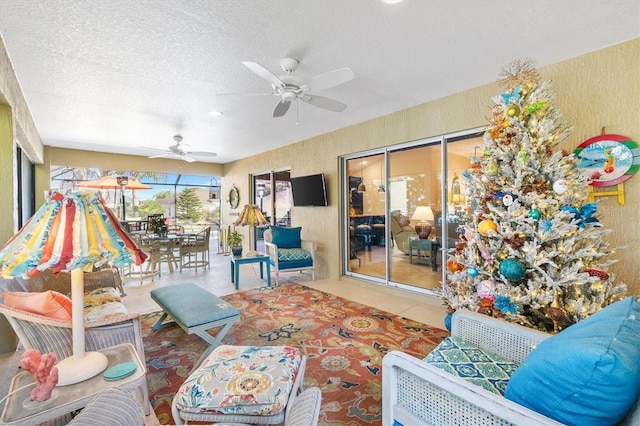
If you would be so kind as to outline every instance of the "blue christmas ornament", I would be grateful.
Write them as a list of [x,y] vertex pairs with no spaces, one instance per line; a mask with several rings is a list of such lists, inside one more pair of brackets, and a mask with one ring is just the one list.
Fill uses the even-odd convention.
[[511,301],[510,297],[505,295],[497,295],[494,304],[498,310],[499,309],[504,315],[510,314],[514,315],[518,313],[519,308],[519,304]]
[[572,206],[561,206],[559,210],[565,211],[572,214],[573,218],[579,220],[578,224],[579,224],[581,228],[585,228],[585,223],[597,223],[598,221],[593,215],[596,213],[597,207],[596,203],[587,203],[582,206],[579,210]]
[[553,225],[552,221],[548,219],[543,219],[539,226],[540,230],[544,233],[550,232],[553,226]]
[[525,275],[526,269],[522,262],[516,259],[508,258],[500,262],[499,266],[499,270],[500,274],[506,278],[511,281],[517,282],[522,280]]
[[445,316],[444,321],[444,325],[446,329],[450,332],[451,332],[452,313],[449,313]]
[[537,222],[541,217],[541,213],[534,204],[529,212],[529,217],[533,219]]
[[500,95],[502,97],[505,104],[508,105],[519,101],[521,89],[523,87],[519,85],[514,89],[513,93],[504,93]]
[[474,267],[470,267],[467,269],[467,273],[469,277],[477,277],[479,273],[479,271]]

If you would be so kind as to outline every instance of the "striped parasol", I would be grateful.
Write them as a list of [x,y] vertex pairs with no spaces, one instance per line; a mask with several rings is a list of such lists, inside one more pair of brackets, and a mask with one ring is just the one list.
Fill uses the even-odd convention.
[[110,263],[119,268],[134,263],[140,266],[148,257],[133,241],[123,229],[115,216],[106,206],[104,200],[93,191],[86,191],[65,195],[52,189],[47,195],[45,203],[18,233],[11,238],[0,250],[0,275],[5,278],[20,277],[29,278],[46,269],[52,269],[54,273],[65,271],[71,272],[71,279],[73,356],[60,361],[57,365],[59,376],[58,387],[80,382],[96,375],[103,371],[109,365],[106,356],[99,352],[85,352],[84,325],[84,293],[83,270],[90,270],[105,263]]

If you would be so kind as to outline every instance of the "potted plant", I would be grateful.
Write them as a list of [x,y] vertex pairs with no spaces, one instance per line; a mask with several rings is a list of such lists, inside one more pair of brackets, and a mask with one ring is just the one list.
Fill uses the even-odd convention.
[[233,255],[236,256],[240,256],[242,253],[242,246],[243,234],[234,229],[234,230],[230,232],[227,236],[227,243],[230,247]]
[[148,218],[148,224],[147,231],[151,233],[157,233],[159,234],[161,232],[162,228],[165,224],[165,219],[161,216],[155,216]]

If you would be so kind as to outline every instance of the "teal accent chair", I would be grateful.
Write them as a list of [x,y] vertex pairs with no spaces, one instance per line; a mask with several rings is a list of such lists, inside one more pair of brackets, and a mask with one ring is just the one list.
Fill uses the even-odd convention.
[[315,279],[315,267],[316,263],[315,254],[315,242],[301,239],[301,228],[288,228],[275,226],[271,226],[264,234],[265,254],[270,257],[271,268],[275,275],[275,284],[279,286],[279,273],[283,271],[302,271],[310,272],[313,280]]

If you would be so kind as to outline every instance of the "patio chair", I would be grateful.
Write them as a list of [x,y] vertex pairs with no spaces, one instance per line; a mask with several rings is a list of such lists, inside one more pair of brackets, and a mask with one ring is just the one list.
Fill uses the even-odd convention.
[[195,268],[196,272],[197,272],[198,267],[205,268],[210,265],[210,251],[209,247],[210,243],[210,239],[211,227],[206,227],[204,230],[196,234],[188,235],[183,236],[180,246],[180,269],[181,273],[184,268]]
[[150,279],[154,281],[156,276],[161,277],[161,265],[163,253],[162,243],[158,240],[149,239],[142,235],[138,235],[136,243],[147,255],[147,260],[142,264],[137,266],[133,264],[129,265],[124,268],[125,271],[122,275],[127,278],[138,278],[141,285],[145,279]]

